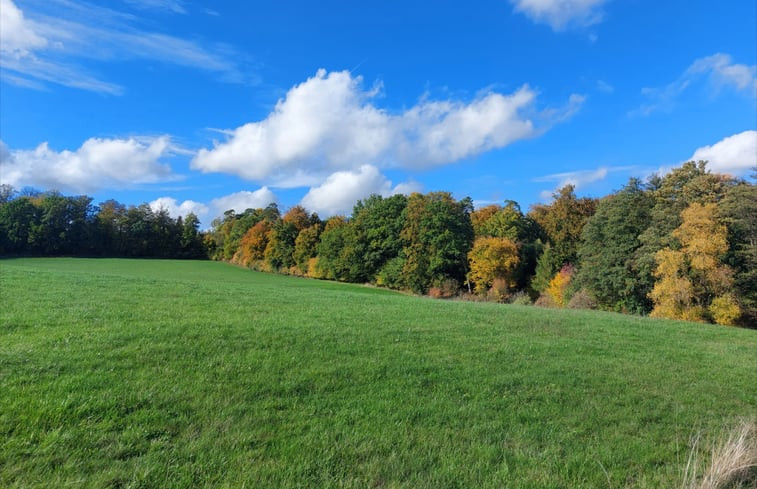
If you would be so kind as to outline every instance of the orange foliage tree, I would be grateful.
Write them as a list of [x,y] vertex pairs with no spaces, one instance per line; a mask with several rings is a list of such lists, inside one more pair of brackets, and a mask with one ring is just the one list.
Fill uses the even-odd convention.
[[268,244],[272,226],[267,220],[262,220],[249,229],[242,238],[238,249],[233,258],[233,262],[246,266],[250,266],[255,263],[264,259],[265,250]]

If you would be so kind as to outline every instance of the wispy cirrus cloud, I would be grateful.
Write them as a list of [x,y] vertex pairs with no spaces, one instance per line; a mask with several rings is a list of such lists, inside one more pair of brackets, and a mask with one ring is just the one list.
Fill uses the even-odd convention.
[[177,14],[187,14],[187,11],[185,7],[185,2],[178,0],[125,0],[126,3],[140,9],[149,10],[155,10],[164,11]]
[[[0,0],[0,58],[3,68],[3,78],[6,82],[29,87],[51,83],[92,91],[117,95],[125,90],[117,81],[111,81],[93,71],[107,63],[136,59],[149,60],[201,70],[212,74],[222,81],[233,83],[253,83],[258,80],[249,67],[254,63],[230,46],[218,43],[201,45],[194,41],[146,29],[138,16],[86,3],[73,3],[66,0],[56,0],[40,4],[33,3],[36,8],[23,11],[11,0]],[[164,7],[179,13],[183,3],[159,0],[138,0],[138,4],[155,8]]]
[[644,87],[641,92],[646,100],[641,106],[629,112],[630,116],[646,116],[658,111],[671,111],[679,97],[698,83],[706,83],[710,92],[714,96],[718,95],[722,89],[732,89],[752,97],[757,97],[757,65],[748,65],[736,63],[729,54],[718,53],[713,55],[697,59],[675,80],[662,87]]
[[540,198],[545,201],[550,199],[555,189],[561,188],[567,185],[572,185],[577,190],[584,188],[588,185],[595,182],[601,181],[607,178],[609,174],[613,173],[630,171],[636,168],[632,166],[616,166],[612,167],[602,166],[595,169],[579,170],[567,172],[557,173],[535,178],[533,181],[538,182],[556,182],[555,188],[551,190],[543,190],[540,194]]

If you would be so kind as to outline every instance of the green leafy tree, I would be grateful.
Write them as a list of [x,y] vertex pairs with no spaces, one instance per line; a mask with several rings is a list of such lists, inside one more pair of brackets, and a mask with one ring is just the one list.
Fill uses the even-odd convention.
[[757,325],[757,268],[757,185],[743,182],[728,189],[723,199],[719,204],[719,214],[728,231],[728,251],[724,261],[734,270],[734,291],[743,310],[741,321],[743,325]]
[[374,194],[364,200],[359,201],[354,208],[351,223],[354,228],[354,251],[353,255],[359,264],[359,274],[363,280],[375,280],[378,273],[387,262],[399,256],[403,245],[400,235],[405,223],[405,215],[404,211],[407,205],[407,197],[400,194],[386,198]]
[[307,275],[309,271],[311,260],[317,256],[317,246],[321,232],[321,224],[313,224],[300,231],[295,241],[295,245],[293,253],[293,260],[298,270],[301,275]]
[[402,255],[404,259],[402,278],[405,287],[413,291],[424,293],[431,285],[442,282],[446,279],[454,279],[460,283],[464,281],[467,271],[467,255],[472,245],[473,231],[470,215],[472,211],[472,202],[467,198],[457,202],[450,194],[445,192],[436,192],[423,195],[416,193],[409,196],[405,214],[405,224],[400,236],[404,243]]
[[198,259],[207,257],[204,246],[203,237],[199,230],[200,220],[194,213],[190,213],[183,219],[182,231],[180,245],[181,251],[180,256],[184,258]]
[[0,205],[0,253],[5,254],[25,254],[31,252],[31,241],[32,231],[38,224],[40,217],[40,209],[32,203],[31,199],[27,197],[18,197]]
[[579,286],[588,289],[603,308],[640,314],[651,309],[651,303],[638,274],[634,259],[636,250],[641,246],[640,236],[648,226],[653,203],[652,196],[644,190],[639,180],[632,178],[623,189],[599,201],[595,214],[589,218],[582,233],[578,254],[581,265],[577,273],[576,280]]

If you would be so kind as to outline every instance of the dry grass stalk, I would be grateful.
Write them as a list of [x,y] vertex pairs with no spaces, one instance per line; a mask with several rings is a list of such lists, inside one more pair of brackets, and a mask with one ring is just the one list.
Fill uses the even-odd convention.
[[747,420],[740,423],[729,435],[727,439],[723,439],[713,447],[710,460],[702,476],[698,476],[698,469],[701,464],[696,455],[698,439],[694,443],[685,471],[684,481],[682,489],[719,489],[748,488],[757,489],[757,425],[754,420]]

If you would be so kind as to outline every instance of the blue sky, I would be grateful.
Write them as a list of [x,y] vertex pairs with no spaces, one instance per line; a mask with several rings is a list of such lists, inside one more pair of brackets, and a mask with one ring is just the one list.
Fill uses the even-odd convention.
[[747,178],[757,163],[757,9],[754,1],[553,0],[328,2],[251,2],[172,0],[128,0],[92,3],[70,0],[0,0],[0,183],[91,195],[97,203],[110,197],[127,204],[150,203],[179,215],[193,210],[205,224],[228,208],[261,207],[274,200],[284,209],[300,203],[324,216],[348,212],[356,200],[369,194],[445,190],[459,198],[470,196],[478,205],[516,199],[525,210],[565,183],[575,183],[579,195],[602,196],[623,185],[632,176],[644,177],[693,158],[710,160],[712,169]]

